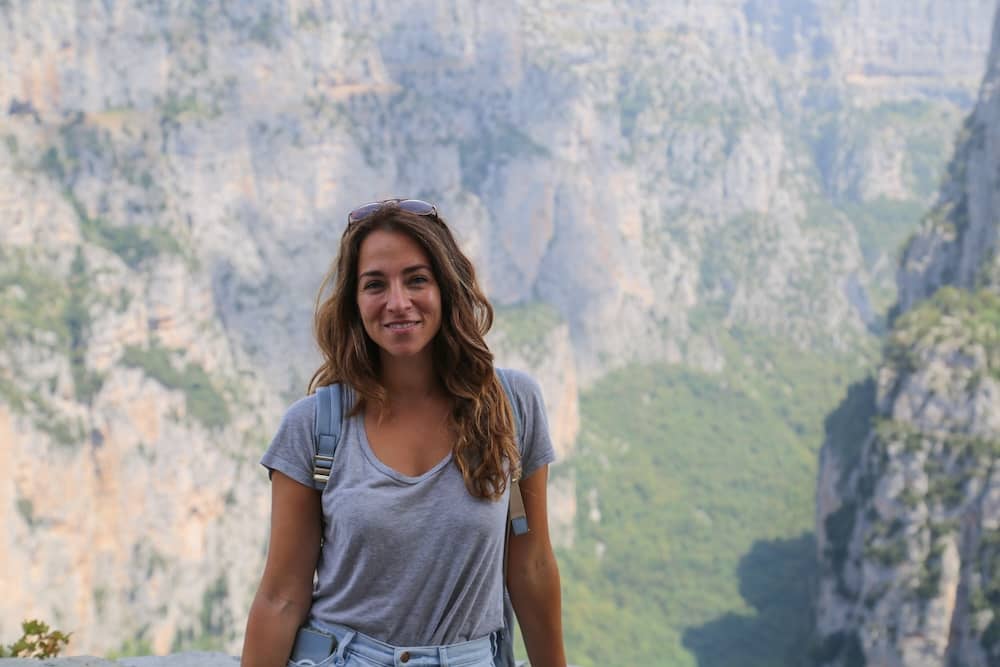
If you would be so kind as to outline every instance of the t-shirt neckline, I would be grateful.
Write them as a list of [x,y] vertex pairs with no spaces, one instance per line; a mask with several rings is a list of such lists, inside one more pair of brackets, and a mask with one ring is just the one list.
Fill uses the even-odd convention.
[[362,449],[368,462],[385,475],[393,479],[406,484],[416,484],[434,475],[451,462],[454,453],[449,451],[441,460],[428,470],[419,476],[412,476],[406,475],[387,465],[379,459],[371,447],[364,421],[364,412],[362,411],[352,417],[359,432]]

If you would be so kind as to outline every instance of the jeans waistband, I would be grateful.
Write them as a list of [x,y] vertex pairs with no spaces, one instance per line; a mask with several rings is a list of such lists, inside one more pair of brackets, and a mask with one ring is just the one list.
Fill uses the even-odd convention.
[[349,654],[354,653],[374,663],[384,667],[461,667],[492,662],[500,636],[495,632],[483,638],[453,644],[436,646],[393,646],[345,626],[317,622],[314,618],[310,624],[335,636],[338,644],[332,664],[338,667],[343,664]]

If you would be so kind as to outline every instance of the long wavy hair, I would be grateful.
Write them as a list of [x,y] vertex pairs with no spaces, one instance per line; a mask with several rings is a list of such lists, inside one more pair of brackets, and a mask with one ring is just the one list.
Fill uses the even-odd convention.
[[357,304],[359,255],[363,241],[372,231],[381,230],[403,233],[418,243],[428,256],[441,296],[441,327],[431,343],[435,370],[452,402],[448,423],[455,436],[452,455],[472,496],[498,500],[506,489],[508,472],[516,479],[520,471],[520,458],[515,439],[513,413],[494,369],[493,356],[484,339],[493,322],[493,309],[477,283],[474,266],[458,246],[444,220],[436,215],[417,215],[388,204],[374,214],[347,226],[342,236],[338,256],[323,281],[317,297],[313,332],[324,359],[307,386],[310,394],[319,387],[340,382],[354,390],[357,398],[350,414],[357,414],[370,404],[384,410],[388,396],[380,380],[380,357],[379,348],[365,332]]

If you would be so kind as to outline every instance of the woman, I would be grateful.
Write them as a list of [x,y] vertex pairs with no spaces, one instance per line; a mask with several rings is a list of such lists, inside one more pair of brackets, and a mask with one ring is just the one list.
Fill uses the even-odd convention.
[[[558,571],[548,535],[546,500],[547,467],[553,455],[538,385],[524,373],[504,372],[524,420],[516,443],[513,414],[483,338],[492,323],[492,309],[477,284],[474,270],[433,205],[417,200],[389,200],[363,205],[350,213],[336,262],[320,291],[314,330],[324,361],[311,380],[310,395],[291,406],[262,461],[272,474],[271,535],[265,570],[248,619],[242,665],[276,667],[288,661],[300,626],[305,625],[333,637],[323,665],[492,667],[503,629],[503,575],[507,509],[511,475],[521,474],[520,486],[531,531],[507,541],[507,584],[532,667],[564,667]],[[313,425],[316,388],[340,382],[348,405],[330,478],[322,492],[313,488]],[[296,649],[319,636],[304,632]]]

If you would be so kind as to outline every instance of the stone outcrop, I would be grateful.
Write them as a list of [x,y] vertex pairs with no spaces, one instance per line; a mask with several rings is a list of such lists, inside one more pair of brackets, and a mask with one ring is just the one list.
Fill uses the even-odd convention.
[[906,248],[899,274],[899,312],[906,312],[946,284],[966,290],[1000,289],[1000,224],[1000,188],[996,171],[1000,152],[1000,44],[995,40],[975,111],[967,119],[961,132],[958,149],[949,167],[948,180],[938,202],[925,221],[923,227]]
[[816,531],[822,567],[817,608],[817,665],[942,666],[984,667],[1000,663],[1000,476],[1000,278],[996,240],[1000,230],[1000,13],[994,29],[994,44],[976,108],[966,123],[939,200],[907,246],[901,264],[896,319],[885,346],[885,358],[875,379],[856,388],[828,422],[829,438],[821,452]]

